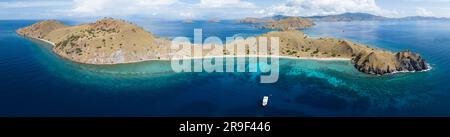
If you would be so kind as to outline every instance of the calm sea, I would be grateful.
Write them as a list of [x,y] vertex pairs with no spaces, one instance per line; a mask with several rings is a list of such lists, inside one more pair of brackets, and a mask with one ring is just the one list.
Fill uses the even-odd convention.
[[[422,55],[434,68],[427,72],[398,74],[383,76],[371,76],[356,71],[349,61],[322,61],[281,59],[280,78],[276,84],[259,84],[259,73],[173,73],[169,62],[153,61],[132,64],[112,65],[82,65],[65,60],[52,53],[49,45],[22,37],[14,33],[16,29],[32,24],[38,21],[0,21],[0,116],[380,116],[450,116],[450,26],[450,22],[440,21],[394,22],[367,22],[321,23],[314,27],[304,30],[308,35],[315,37],[335,37],[352,40],[377,47],[398,51],[409,49]],[[216,36],[222,38],[236,36],[254,36],[270,31],[255,29],[252,25],[235,23],[235,21],[225,21],[218,23],[209,23],[205,21],[197,21],[191,24],[187,24],[180,21],[139,21],[134,22],[157,35],[169,38],[180,36],[193,37],[193,28],[203,28],[203,37]],[[270,95],[269,106],[265,108],[261,107],[261,100],[265,95]],[[64,21],[70,24],[79,24],[74,21]]]

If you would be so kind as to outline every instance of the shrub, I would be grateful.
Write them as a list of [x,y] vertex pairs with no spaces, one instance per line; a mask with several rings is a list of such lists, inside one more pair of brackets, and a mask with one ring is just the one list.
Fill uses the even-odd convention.
[[317,48],[312,54],[317,54],[319,51]]
[[76,48],[75,51],[78,55],[79,54],[83,51],[79,48]]

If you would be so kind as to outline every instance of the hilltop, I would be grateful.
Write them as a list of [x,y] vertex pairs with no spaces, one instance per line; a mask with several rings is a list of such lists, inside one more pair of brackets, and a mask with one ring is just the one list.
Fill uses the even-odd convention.
[[42,39],[50,33],[51,31],[59,29],[69,27],[64,24],[60,22],[53,20],[48,20],[46,21],[42,21],[32,25],[28,27],[17,30],[17,33],[21,35],[34,38],[38,38]]
[[68,26],[56,21],[44,21],[18,30],[17,33],[28,37],[46,40],[54,43],[53,51],[63,57],[80,63],[97,64],[112,64],[134,62],[152,59],[156,59],[166,57],[168,51],[164,52],[160,48],[165,45],[169,45],[169,41],[156,37],[142,28],[123,20],[119,20],[110,18],[106,18],[93,23],[83,24],[76,26]]

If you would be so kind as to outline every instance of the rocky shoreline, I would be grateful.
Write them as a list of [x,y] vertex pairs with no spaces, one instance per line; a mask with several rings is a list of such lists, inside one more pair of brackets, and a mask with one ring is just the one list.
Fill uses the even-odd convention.
[[[398,52],[395,54],[395,58],[398,62],[398,64],[392,65],[393,66],[389,65],[388,66],[383,68],[377,67],[375,67],[371,64],[370,63],[371,57],[367,57],[365,58],[360,55],[352,59],[352,63],[353,63],[355,68],[362,72],[370,74],[374,74],[381,75],[394,73],[401,72],[416,72],[425,71],[430,69],[430,67],[420,55],[413,53],[410,51],[404,51],[402,52]],[[370,56],[372,55],[367,55]]]

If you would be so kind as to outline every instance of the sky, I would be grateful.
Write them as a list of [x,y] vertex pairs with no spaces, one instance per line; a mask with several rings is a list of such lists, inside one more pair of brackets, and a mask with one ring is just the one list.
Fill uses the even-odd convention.
[[247,17],[262,17],[276,15],[305,16],[326,15],[339,14],[349,12],[361,12],[390,17],[421,16],[450,17],[450,0],[0,0],[0,19],[65,19],[84,18],[107,17],[141,17],[171,19],[237,19]]

